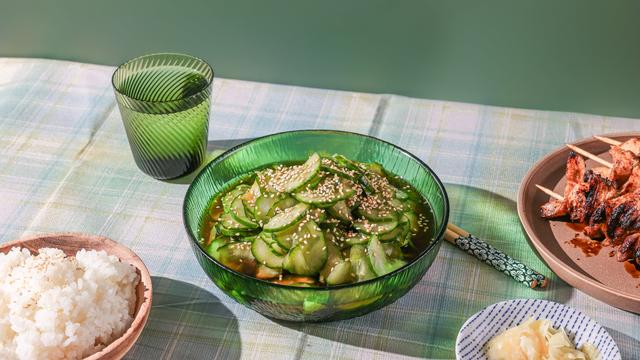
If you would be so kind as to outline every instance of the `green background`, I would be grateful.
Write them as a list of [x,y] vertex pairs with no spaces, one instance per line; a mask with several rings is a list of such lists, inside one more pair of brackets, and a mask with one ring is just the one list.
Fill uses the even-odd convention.
[[43,0],[13,1],[3,0],[0,15],[0,56],[44,57],[114,65],[140,54],[164,51],[184,52],[204,58],[212,64],[217,76],[325,88],[398,94],[424,98],[454,100],[495,105],[640,117],[640,5],[639,1],[551,0],[534,1],[492,0],[481,1],[375,0],[245,0],[131,1]]

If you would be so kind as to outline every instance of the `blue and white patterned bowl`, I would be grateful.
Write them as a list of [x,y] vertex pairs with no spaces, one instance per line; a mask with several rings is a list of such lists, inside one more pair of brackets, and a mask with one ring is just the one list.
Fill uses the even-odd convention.
[[550,320],[555,328],[562,327],[577,347],[586,342],[593,344],[600,352],[603,360],[620,360],[621,356],[618,348],[614,341],[605,329],[596,322],[578,310],[561,304],[544,300],[528,299],[517,299],[496,303],[485,308],[468,319],[463,325],[457,337],[456,344],[456,356],[458,360],[479,360],[486,359],[484,346],[491,338],[507,329],[520,324],[529,318]]

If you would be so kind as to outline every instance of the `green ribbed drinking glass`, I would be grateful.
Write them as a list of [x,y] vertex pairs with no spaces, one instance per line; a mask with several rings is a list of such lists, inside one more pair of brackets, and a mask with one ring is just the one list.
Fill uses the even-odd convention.
[[181,177],[197,169],[205,158],[209,121],[211,86],[213,78],[213,70],[205,61],[188,55],[167,53],[147,55],[132,59],[118,67],[112,78],[115,94],[134,159],[138,167],[145,173],[157,179],[164,180]]

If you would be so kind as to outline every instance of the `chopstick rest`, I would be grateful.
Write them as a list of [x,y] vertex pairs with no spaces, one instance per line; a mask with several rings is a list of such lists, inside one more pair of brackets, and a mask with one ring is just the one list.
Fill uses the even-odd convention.
[[445,233],[445,239],[456,246],[498,270],[508,275],[517,281],[531,288],[542,288],[546,287],[548,283],[548,279],[543,275],[517,260],[509,256],[477,237],[450,223]]

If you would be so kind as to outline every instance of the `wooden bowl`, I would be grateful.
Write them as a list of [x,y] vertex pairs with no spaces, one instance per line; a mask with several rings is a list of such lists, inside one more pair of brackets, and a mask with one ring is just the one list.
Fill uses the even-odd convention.
[[141,259],[132,251],[126,247],[108,238],[99,236],[74,233],[54,233],[35,236],[0,244],[0,252],[5,253],[9,252],[11,248],[16,247],[25,248],[36,254],[40,248],[58,248],[69,256],[75,256],[76,252],[82,249],[91,250],[104,250],[107,254],[116,256],[123,262],[133,265],[141,278],[136,288],[137,300],[132,324],[121,337],[117,339],[100,351],[83,360],[117,360],[123,358],[139,337],[147,321],[152,303],[152,284],[150,274]]

